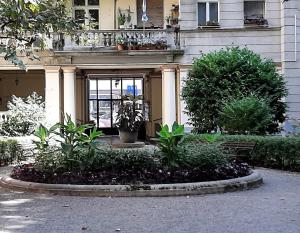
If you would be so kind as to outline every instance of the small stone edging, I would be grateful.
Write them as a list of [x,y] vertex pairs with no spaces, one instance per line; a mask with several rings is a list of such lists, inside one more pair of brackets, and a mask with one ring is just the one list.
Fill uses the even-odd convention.
[[258,187],[263,183],[263,179],[259,173],[254,172],[251,174],[244,177],[226,180],[204,182],[188,183],[166,184],[140,185],[79,185],[57,184],[51,184],[27,182],[13,179],[9,177],[0,177],[0,186],[14,190],[48,194],[75,196],[86,196],[109,197],[145,197],[168,196],[196,195],[222,193],[236,191],[246,190]]

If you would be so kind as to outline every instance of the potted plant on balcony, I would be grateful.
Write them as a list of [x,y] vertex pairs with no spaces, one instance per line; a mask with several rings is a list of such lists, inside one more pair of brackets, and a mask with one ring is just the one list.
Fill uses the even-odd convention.
[[139,48],[141,50],[155,50],[156,48],[156,41],[154,39],[150,38],[144,38],[142,41],[142,42]]
[[118,24],[120,29],[124,29],[125,28],[126,16],[124,13],[122,13],[121,9],[119,9],[118,20]]
[[211,20],[213,21],[207,21],[205,27],[214,28],[219,28],[220,26],[219,22],[215,21]]
[[115,126],[118,128],[119,132],[120,141],[123,143],[132,143],[136,142],[138,134],[139,129],[145,119],[141,109],[139,109],[138,102],[142,98],[138,97],[134,97],[131,95],[127,95],[122,98],[123,100],[123,104],[120,104],[117,113]]
[[167,29],[172,28],[171,24],[170,26],[171,16],[166,16],[165,19],[166,23],[166,27]]
[[262,27],[266,27],[268,26],[268,22],[263,16],[259,15],[253,15],[251,16],[246,16],[244,20],[244,25],[248,27],[253,27],[257,26]]
[[159,50],[163,50],[167,49],[167,41],[163,40],[164,39],[160,39],[156,41],[156,49]]
[[124,38],[120,36],[120,38],[119,36],[116,40],[116,46],[118,51],[123,51],[125,48],[126,43],[125,38]]

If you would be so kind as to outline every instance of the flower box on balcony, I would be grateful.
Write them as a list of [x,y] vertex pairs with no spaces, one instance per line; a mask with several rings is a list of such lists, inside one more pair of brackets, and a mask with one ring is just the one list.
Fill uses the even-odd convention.
[[244,25],[247,27],[268,27],[268,21],[265,19],[261,17],[246,17],[244,20]]

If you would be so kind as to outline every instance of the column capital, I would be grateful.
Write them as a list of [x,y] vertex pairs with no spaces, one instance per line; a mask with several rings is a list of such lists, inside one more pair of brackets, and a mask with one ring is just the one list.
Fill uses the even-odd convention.
[[163,65],[160,67],[162,72],[175,72],[176,68],[177,70],[177,65],[175,64],[171,65]]
[[60,68],[64,71],[62,72],[69,73],[74,73],[75,72],[77,67],[75,66],[63,66]]
[[192,65],[190,64],[182,64],[178,65],[179,72],[180,71],[187,71],[191,69],[192,67]]
[[44,66],[44,68],[45,72],[50,73],[58,73],[60,71],[61,67],[59,66]]

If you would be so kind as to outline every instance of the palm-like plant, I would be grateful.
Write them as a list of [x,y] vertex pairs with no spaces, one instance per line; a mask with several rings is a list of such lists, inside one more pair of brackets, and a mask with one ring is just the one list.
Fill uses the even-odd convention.
[[132,133],[136,133],[139,129],[142,123],[145,119],[144,116],[143,111],[139,109],[138,105],[138,101],[141,100],[141,96],[135,97],[131,95],[126,95],[122,97],[123,101],[123,104],[120,104],[119,107],[117,114],[115,126],[121,131],[129,132]]

